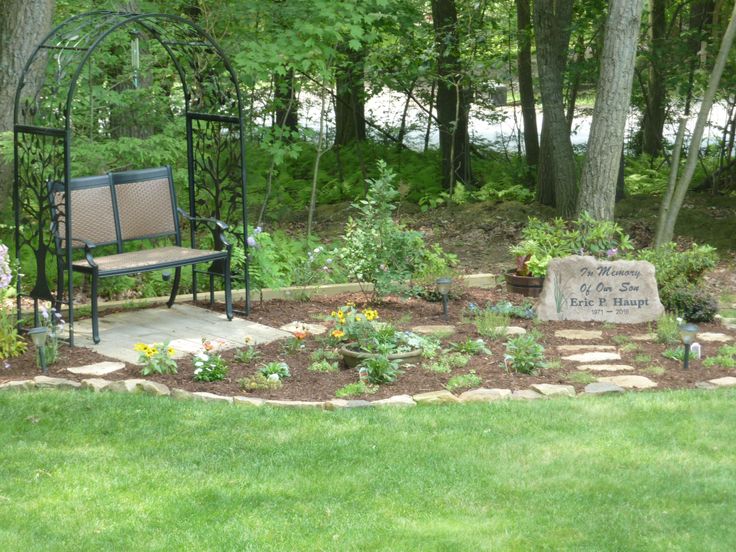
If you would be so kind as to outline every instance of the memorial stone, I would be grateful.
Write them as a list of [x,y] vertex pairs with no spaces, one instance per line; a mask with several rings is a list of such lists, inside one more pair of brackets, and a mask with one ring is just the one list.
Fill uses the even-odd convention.
[[647,261],[613,261],[599,260],[590,256],[570,256],[552,260],[549,264],[537,311],[539,319],[545,321],[558,321],[567,320],[621,323],[639,323],[657,320],[665,312],[659,298],[654,266]]

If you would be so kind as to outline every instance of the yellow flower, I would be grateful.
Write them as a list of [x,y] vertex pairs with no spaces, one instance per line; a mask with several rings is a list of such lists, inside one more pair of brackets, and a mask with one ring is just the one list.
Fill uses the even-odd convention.
[[333,318],[338,316],[338,313],[337,312],[333,310],[330,314],[331,318],[332,316]]
[[332,331],[332,337],[337,338],[342,338],[345,334],[345,332],[341,330],[337,329]]
[[134,346],[134,350],[138,352],[144,352],[148,349],[148,345],[144,343],[136,343]]
[[171,356],[173,355],[175,351],[173,347],[168,347],[167,352],[169,356]]

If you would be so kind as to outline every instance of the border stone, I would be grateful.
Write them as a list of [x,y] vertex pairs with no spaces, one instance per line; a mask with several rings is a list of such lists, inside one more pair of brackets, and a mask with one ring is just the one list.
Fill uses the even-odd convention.
[[112,381],[101,378],[89,378],[81,381],[81,389],[88,389],[94,392],[100,392],[104,390]]
[[213,393],[207,392],[195,392],[191,393],[191,398],[207,402],[225,402],[233,405],[234,400],[233,397],[229,396],[218,395]]
[[419,405],[438,404],[446,404],[459,402],[457,397],[447,390],[438,390],[440,391],[435,391],[417,394],[412,397],[415,402]]
[[301,401],[279,400],[266,400],[265,404],[270,406],[279,407],[307,408],[324,408],[324,401]]
[[695,387],[699,389],[710,390],[716,389],[719,387],[718,386],[708,381],[700,381],[702,382],[697,382],[695,383]]
[[102,376],[118,371],[125,368],[125,364],[121,362],[114,362],[106,361],[79,367],[67,368],[66,370],[71,373],[79,375]]
[[583,371],[628,371],[635,370],[633,366],[622,364],[583,364],[577,366],[577,369]]
[[602,339],[602,330],[584,330],[570,329],[568,330],[556,330],[553,334],[557,337],[565,339],[589,339],[591,340]]
[[731,387],[736,386],[736,377],[730,376],[729,376],[708,380],[708,382],[718,387]]
[[325,402],[323,407],[326,410],[351,409],[360,408],[372,407],[374,405],[370,402],[365,400],[356,400],[336,399]]
[[512,392],[510,399],[513,400],[533,400],[546,398],[545,396],[531,389],[525,389],[523,390],[516,390]]
[[544,384],[534,384],[530,387],[535,391],[545,396],[551,397],[552,396],[564,396],[575,397],[575,391],[574,386],[570,385]]
[[617,376],[598,377],[598,382],[612,383],[624,388],[645,389],[657,387],[657,383],[644,376],[636,375],[621,375]]
[[416,402],[412,398],[410,395],[402,394],[404,395],[395,395],[391,397],[384,399],[376,400],[372,402],[373,405],[378,406],[408,407],[412,407],[416,406]]
[[238,396],[233,396],[233,404],[241,406],[258,407],[265,405],[265,401],[266,400],[254,397]]
[[585,386],[584,390],[584,394],[589,395],[598,395],[613,394],[624,393],[625,389],[615,384],[606,382],[595,382],[589,384]]
[[464,392],[459,397],[460,402],[488,402],[500,400],[506,400],[510,398],[512,393],[510,389],[490,388],[479,388]]
[[82,385],[78,382],[63,378],[50,377],[41,375],[35,377],[34,381],[37,388],[50,388],[73,389],[79,389]]
[[190,400],[194,399],[191,392],[178,388],[172,388],[170,397],[175,400]]
[[14,381],[10,381],[0,384],[0,390],[8,390],[25,391],[29,391],[35,389],[36,383],[32,380],[16,380]]

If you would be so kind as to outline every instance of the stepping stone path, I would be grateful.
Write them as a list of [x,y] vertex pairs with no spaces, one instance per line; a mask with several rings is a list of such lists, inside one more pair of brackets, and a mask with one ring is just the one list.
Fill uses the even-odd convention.
[[505,327],[496,327],[495,329],[498,334],[503,333],[503,335],[509,336],[518,335],[522,335],[527,333],[526,329],[516,326],[509,326]]
[[562,357],[563,360],[568,360],[576,362],[594,362],[616,360],[621,360],[621,356],[617,352],[603,351],[589,351],[591,352],[580,353]]
[[731,387],[736,386],[736,377],[727,376],[723,377],[709,380],[707,382],[717,387]]
[[73,368],[66,368],[71,373],[79,375],[98,376],[103,376],[120,370],[125,368],[125,364],[121,362],[111,362],[107,361]]
[[657,387],[657,383],[646,377],[637,375],[621,375],[617,376],[598,377],[598,382],[611,383],[626,389],[645,389]]
[[624,388],[618,385],[612,383],[602,382],[595,382],[589,384],[585,386],[584,390],[585,394],[598,395],[609,394],[622,393],[626,390]]
[[429,335],[444,336],[448,336],[454,334],[456,330],[455,326],[451,325],[421,325],[410,328],[412,331],[418,334]]
[[696,334],[699,341],[710,342],[728,342],[734,339],[729,335],[717,332],[704,332]]
[[554,336],[565,339],[570,339],[591,340],[602,339],[602,331],[598,330],[578,330],[573,329],[569,330],[556,330]]
[[632,341],[644,341],[651,342],[656,341],[657,337],[656,334],[652,333],[647,333],[643,334],[640,334],[631,336]]
[[320,324],[312,324],[298,321],[294,321],[280,327],[279,329],[293,334],[299,332],[306,332],[311,335],[322,335],[327,331],[327,327]]
[[617,347],[608,345],[597,345],[579,344],[577,345],[563,345],[557,346],[557,351],[561,353],[596,350],[597,351],[615,351]]
[[632,366],[623,364],[584,364],[577,366],[577,369],[583,371],[630,371],[635,369]]

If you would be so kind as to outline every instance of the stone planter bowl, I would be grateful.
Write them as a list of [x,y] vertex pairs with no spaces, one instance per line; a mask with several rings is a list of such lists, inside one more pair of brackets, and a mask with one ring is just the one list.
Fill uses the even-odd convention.
[[[356,351],[349,349],[347,345],[340,349],[340,353],[347,368],[353,368],[360,364],[364,359],[382,356],[376,353],[371,353]],[[391,354],[386,357],[390,360],[396,361],[400,364],[417,362],[421,359],[422,349],[415,349],[409,351]]]

